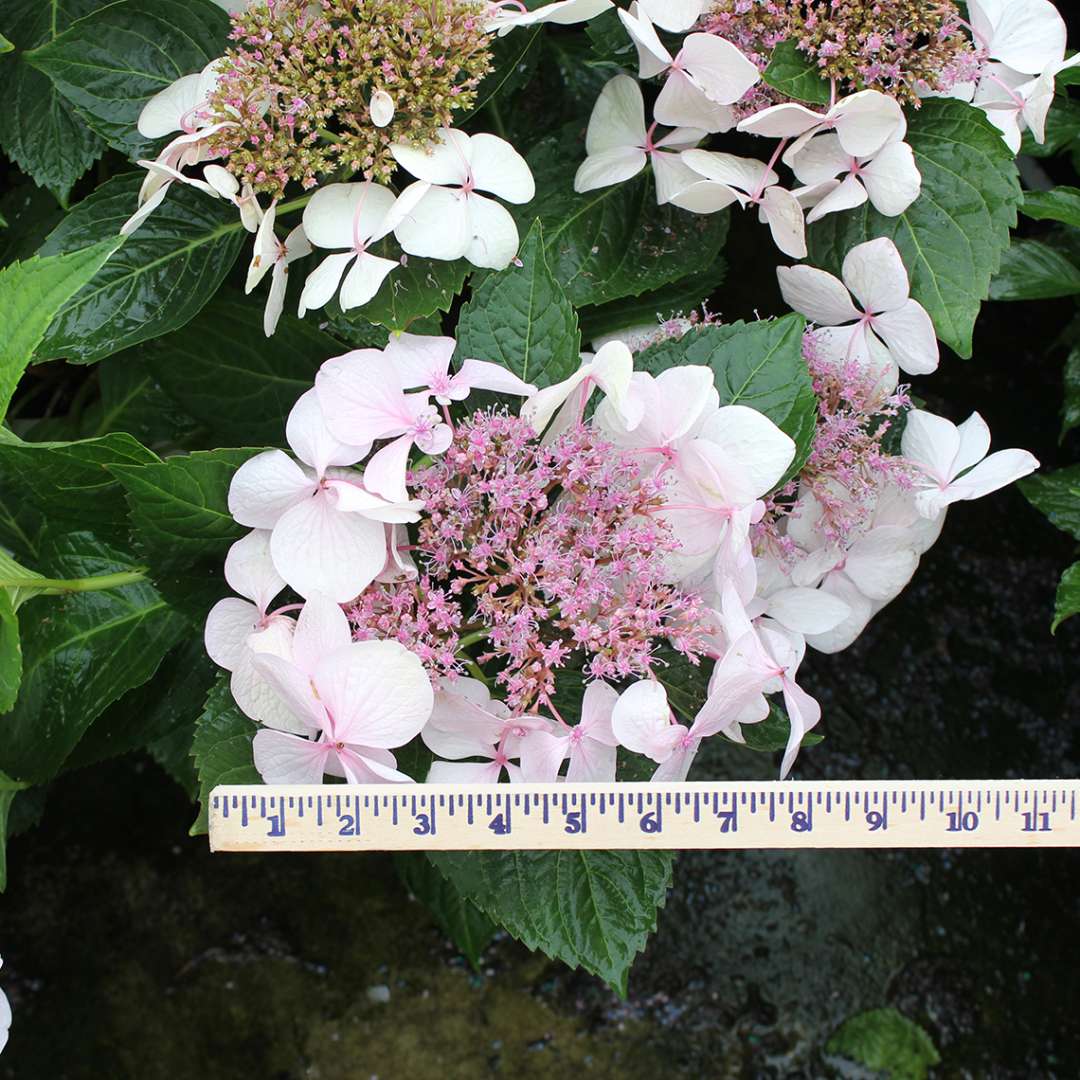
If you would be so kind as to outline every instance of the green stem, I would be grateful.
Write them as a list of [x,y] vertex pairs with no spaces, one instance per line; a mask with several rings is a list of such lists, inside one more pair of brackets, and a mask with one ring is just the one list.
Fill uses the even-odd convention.
[[295,198],[278,204],[276,211],[277,216],[279,216],[301,210],[309,203],[313,196],[314,192],[313,193]]
[[7,507],[0,502],[0,519],[6,526],[9,529],[19,537],[26,549],[32,552],[35,557],[37,556],[37,546],[30,538],[11,512],[7,508]]
[[99,591],[123,587],[145,580],[146,574],[145,567],[136,570],[84,578],[70,579],[52,579],[36,576],[16,578],[0,578],[0,588],[24,588],[54,592],[84,592]]
[[492,124],[498,136],[506,140],[507,136],[505,125],[499,108],[496,100],[493,98],[488,101],[485,107],[490,116]]
[[471,645],[487,639],[490,633],[487,628],[482,630],[478,630],[459,639],[458,646],[459,651]]
[[476,662],[472,660],[468,660],[464,663],[468,671],[477,679],[482,682],[485,686],[490,688],[490,681]]

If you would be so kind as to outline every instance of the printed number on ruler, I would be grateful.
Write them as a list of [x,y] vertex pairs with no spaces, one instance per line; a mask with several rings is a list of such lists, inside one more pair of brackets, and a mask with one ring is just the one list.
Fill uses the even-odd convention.
[[297,850],[721,848],[725,849],[1080,846],[1079,781],[760,782],[661,784],[634,783],[471,786],[452,785],[223,786],[212,791],[210,811],[210,840],[213,851]]

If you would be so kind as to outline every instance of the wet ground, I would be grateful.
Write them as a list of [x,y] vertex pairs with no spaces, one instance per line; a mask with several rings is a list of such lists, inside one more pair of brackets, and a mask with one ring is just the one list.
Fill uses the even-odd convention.
[[[378,857],[209,855],[205,841],[186,837],[191,812],[179,790],[148,760],[131,758],[69,776],[55,786],[41,827],[10,845],[11,888],[0,904],[5,985],[16,1019],[0,1075],[25,1080],[338,1080],[594,1076],[777,1077],[869,1076],[829,1041],[844,1022],[873,1010],[870,1038],[846,1039],[849,1055],[890,1067],[894,1078],[938,1077],[1074,1077],[1080,1074],[1080,1017],[1076,970],[1080,949],[1079,852],[692,853],[681,858],[658,932],[631,975],[629,1000],[622,1002],[591,978],[568,972],[503,937],[490,948],[479,976],[458,959],[424,911],[398,884],[389,860]],[[1074,549],[1013,491],[956,509],[912,586],[842,658],[814,658],[806,682],[824,703],[826,741],[801,758],[800,778],[1076,777],[1080,748],[1080,618],[1051,638],[1048,631],[1055,580]],[[1027,445],[1052,466],[1080,457],[1076,443],[1056,447],[1060,363],[1045,353],[1068,308],[999,309],[983,324],[979,362],[949,361],[931,383],[930,405],[962,420],[961,406],[983,411],[1000,446]],[[734,746],[716,754],[716,775],[771,776],[772,763]],[[906,1048],[890,1038],[883,1016],[912,1040]]]

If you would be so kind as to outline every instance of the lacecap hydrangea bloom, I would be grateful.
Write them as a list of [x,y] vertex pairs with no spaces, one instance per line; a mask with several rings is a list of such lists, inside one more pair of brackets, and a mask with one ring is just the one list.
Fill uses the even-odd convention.
[[[804,735],[820,721],[821,708],[797,681],[807,647],[833,652],[850,645],[874,615],[901,591],[941,528],[948,504],[983,495],[1031,471],[1038,463],[1023,450],[988,454],[989,430],[977,415],[959,427],[912,406],[896,377],[900,358],[876,313],[905,309],[907,282],[891,245],[875,241],[852,252],[844,271],[863,313],[837,278],[788,279],[790,298],[849,325],[809,327],[803,344],[819,404],[814,446],[797,476],[789,476],[796,444],[766,416],[743,404],[722,405],[711,368],[684,363],[653,374],[636,370],[627,344],[610,339],[563,381],[538,388],[485,358],[464,358],[453,371],[454,339],[399,333],[384,350],[361,349],[328,359],[290,413],[285,433],[294,455],[266,450],[237,469],[228,500],[235,518],[254,530],[234,545],[226,566],[227,581],[242,597],[221,600],[206,623],[207,649],[231,674],[236,704],[259,725],[254,762],[267,783],[313,782],[328,774],[353,782],[407,782],[394,753],[418,737],[435,757],[428,779],[453,782],[613,780],[620,754],[652,760],[654,780],[685,780],[704,739],[744,740],[744,729],[769,717],[774,695],[791,723],[780,773],[788,775]],[[664,682],[676,661],[709,671],[706,701],[689,716],[674,710]],[[885,434],[904,420],[901,454],[886,448]],[[663,331],[675,337],[702,332],[690,322]],[[481,389],[489,400],[473,408],[469,397]]]
[[[564,26],[611,14],[612,0],[560,0],[528,9],[517,0],[392,0],[378,4],[354,0],[228,3],[233,22],[228,52],[156,94],[142,110],[138,126],[145,139],[169,138],[154,158],[139,162],[147,171],[136,209],[121,231],[137,230],[177,182],[236,206],[245,229],[256,234],[248,292],[273,268],[263,328],[273,334],[284,303],[289,267],[319,250],[332,252],[308,270],[298,307],[300,316],[337,298],[342,311],[365,306],[393,283],[393,270],[412,256],[504,269],[515,256],[520,235],[509,205],[527,205],[536,195],[531,171],[519,152],[502,136],[453,126],[474,111],[493,65],[493,40],[545,24]],[[1041,143],[1057,76],[1077,61],[1065,56],[1065,24],[1050,0],[971,0],[968,21],[954,0],[860,2],[812,0],[635,0],[616,14],[637,56],[636,75],[615,74],[597,98],[574,186],[579,194],[625,182],[649,169],[657,202],[706,216],[736,204],[754,211],[781,252],[796,261],[807,257],[806,227],[820,218],[870,205],[887,218],[902,215],[920,196],[923,176],[907,138],[906,112],[930,96],[955,96],[982,108],[1015,152],[1026,129]],[[821,82],[819,95],[798,101],[762,79],[780,46],[791,49]],[[734,155],[724,141],[734,129],[773,141],[757,158]],[[289,230],[278,219],[302,209],[303,222]],[[649,110],[638,80],[656,87]]]

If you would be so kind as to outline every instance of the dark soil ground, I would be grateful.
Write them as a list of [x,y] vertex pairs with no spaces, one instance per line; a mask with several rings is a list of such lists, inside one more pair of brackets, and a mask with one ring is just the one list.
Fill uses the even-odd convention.
[[[1076,969],[1080,951],[1077,851],[986,851],[686,854],[656,935],[632,973],[628,1001],[503,937],[487,952],[482,975],[469,971],[382,857],[209,855],[205,840],[186,836],[192,813],[181,792],[148,760],[131,758],[68,776],[54,786],[41,827],[10,845],[11,887],[2,904],[3,982],[16,1018],[0,1075],[21,1080],[446,1080],[502,1074],[519,1078],[582,1075],[782,1078],[868,1075],[826,1053],[826,1042],[845,1018],[889,1006],[924,1028],[941,1055],[934,1077],[1066,1078],[1080,1075],[1080,1016]],[[1048,635],[1055,582],[1074,549],[1012,490],[952,510],[944,535],[906,591],[841,658],[813,657],[805,681],[824,703],[826,742],[802,755],[798,778],[1076,777],[1080,746],[1080,619]],[[1050,344],[1070,313],[1068,304],[991,308],[981,324],[975,361],[947,358],[927,389],[930,406],[958,420],[977,407],[991,424],[997,446],[1029,446],[1050,467],[1080,459],[1076,441],[1057,447],[1060,359]],[[715,753],[717,776],[773,776],[773,763],[732,745]],[[894,1078],[922,1075],[893,1053]]]

